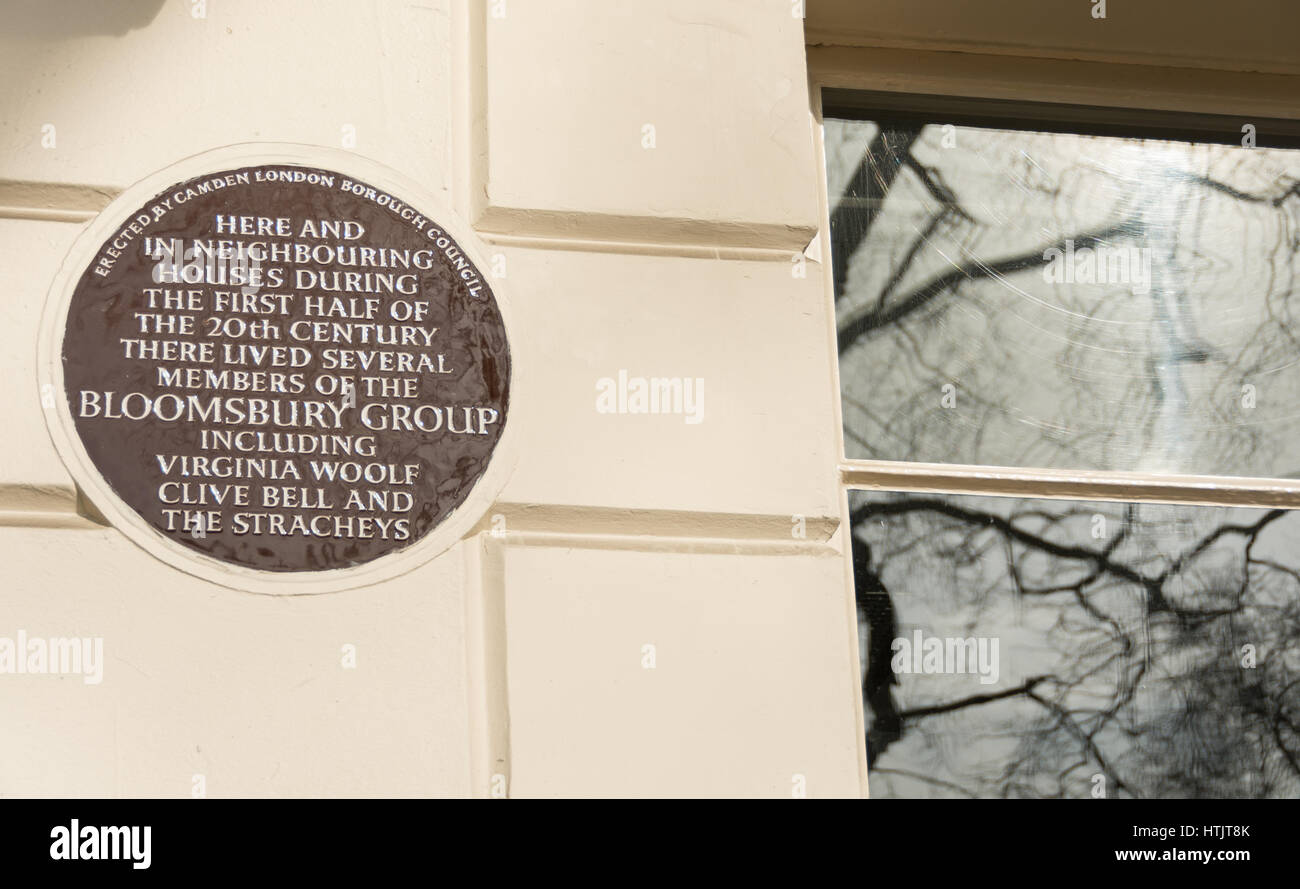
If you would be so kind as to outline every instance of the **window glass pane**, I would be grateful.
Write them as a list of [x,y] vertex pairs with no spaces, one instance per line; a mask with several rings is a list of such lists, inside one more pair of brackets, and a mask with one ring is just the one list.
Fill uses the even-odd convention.
[[1300,470],[1300,324],[1296,324],[1300,156],[1296,150],[979,128],[827,119],[825,132],[846,451],[850,458],[1058,468],[1294,478]]
[[855,584],[859,613],[870,791],[872,797],[1135,797],[1204,798],[1300,796],[1300,512],[1290,511],[850,491]]

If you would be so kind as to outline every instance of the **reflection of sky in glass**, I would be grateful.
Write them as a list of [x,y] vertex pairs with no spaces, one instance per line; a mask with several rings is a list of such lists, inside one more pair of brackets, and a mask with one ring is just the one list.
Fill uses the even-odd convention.
[[[1089,798],[1101,779],[1108,797],[1180,798],[1289,797],[1300,796],[1300,511],[1058,501],[992,497],[852,492],[856,582],[861,626],[870,789],[872,797],[952,796]],[[998,639],[1001,666],[996,684],[982,684],[977,675],[894,673],[876,641],[912,637],[918,628],[927,636]]]
[[851,458],[1018,466],[1284,477],[1300,474],[1300,454],[1291,443],[1300,430],[1300,326],[1294,321],[1299,158],[1290,150],[936,126],[881,129],[871,122],[826,121],[826,147],[835,257],[846,450]]

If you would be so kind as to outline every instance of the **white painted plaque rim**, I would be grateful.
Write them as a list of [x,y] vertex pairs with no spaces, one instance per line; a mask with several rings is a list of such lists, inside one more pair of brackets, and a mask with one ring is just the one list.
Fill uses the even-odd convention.
[[[44,409],[47,428],[62,461],[87,498],[113,526],[146,551],[185,573],[235,589],[264,594],[319,594],[366,586],[406,574],[451,548],[489,511],[517,463],[519,428],[523,412],[517,409],[522,376],[505,282],[491,276],[476,234],[442,201],[417,182],[377,162],[344,150],[294,143],[240,143],[200,153],[154,173],[126,189],[81,230],[50,286],[41,323],[37,367],[39,392],[53,392],[54,407]],[[89,457],[76,430],[64,389],[62,354],[67,315],[75,287],[104,244],[140,206],[172,185],[219,171],[272,164],[319,168],[352,177],[398,197],[452,236],[488,282],[501,313],[510,350],[510,392],[505,427],[485,470],[464,502],[421,539],[404,548],[356,566],[318,571],[275,572],[227,563],[187,547],[157,530],[115,493]]]

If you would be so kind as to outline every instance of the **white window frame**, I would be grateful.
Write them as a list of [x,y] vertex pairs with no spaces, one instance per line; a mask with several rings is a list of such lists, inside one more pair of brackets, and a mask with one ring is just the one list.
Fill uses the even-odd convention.
[[[1061,469],[1045,469],[851,459],[845,451],[829,224],[832,200],[828,192],[823,135],[823,89],[837,89],[931,97],[951,97],[956,106],[962,99],[1003,100],[1012,103],[1047,103],[1128,110],[1226,116],[1245,122],[1268,121],[1295,123],[1300,133],[1300,76],[1151,65],[1130,58],[1116,61],[1075,61],[979,52],[946,52],[882,47],[807,46],[820,216],[820,256],[823,268],[834,408],[838,437],[838,471],[845,580],[852,604],[853,579],[848,492],[854,490],[1269,508],[1300,508],[1300,479],[1288,479]],[[865,755],[865,719],[860,698],[856,704],[862,793],[868,795]]]

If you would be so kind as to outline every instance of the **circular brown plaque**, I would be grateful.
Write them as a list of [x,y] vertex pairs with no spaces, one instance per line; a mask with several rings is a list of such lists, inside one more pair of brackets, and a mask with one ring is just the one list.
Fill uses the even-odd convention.
[[388,189],[340,171],[289,162],[219,168],[168,186],[116,219],[79,270],[61,323],[61,384],[76,441],[111,493],[167,540],[220,562],[262,572],[315,572],[354,568],[419,543],[462,506],[486,471],[507,424],[512,360],[501,305],[480,268],[439,221]]

